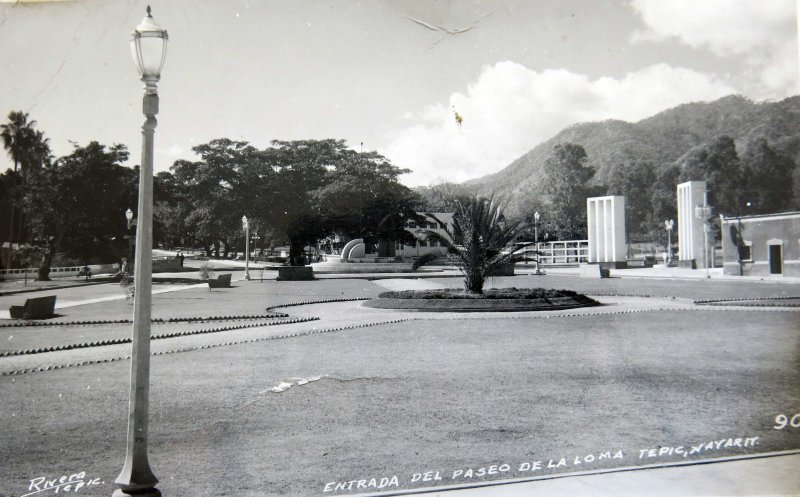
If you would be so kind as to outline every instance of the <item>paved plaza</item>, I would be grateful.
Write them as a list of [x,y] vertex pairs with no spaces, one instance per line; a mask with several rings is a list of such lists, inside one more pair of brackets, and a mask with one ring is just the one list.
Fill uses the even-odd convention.
[[[461,314],[396,311],[363,307],[362,302],[385,290],[460,287],[461,279],[448,271],[417,277],[346,278],[331,276],[308,282],[243,280],[243,272],[234,270],[234,288],[209,290],[207,286],[183,282],[154,284],[149,458],[163,495],[349,495],[468,488],[443,495],[791,495],[800,492],[795,466],[800,448],[800,306],[800,282],[746,278],[646,277],[646,273],[620,272],[616,279],[587,279],[556,269],[545,276],[523,275],[491,279],[490,286],[565,288],[588,294],[604,304],[599,307],[566,311]],[[82,495],[110,495],[124,459],[128,401],[132,302],[115,283],[0,295],[0,311],[36,295],[58,295],[57,316],[42,326],[8,326],[14,322],[0,318],[0,414],[4,421],[0,462],[0,495],[53,495],[53,489],[36,493],[37,483],[84,472]],[[693,463],[727,461],[698,466]]]

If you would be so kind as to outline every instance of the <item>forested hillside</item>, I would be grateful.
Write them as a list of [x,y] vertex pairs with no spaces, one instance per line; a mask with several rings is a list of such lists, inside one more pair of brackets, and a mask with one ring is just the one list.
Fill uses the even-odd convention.
[[[741,208],[736,202],[751,202],[751,207],[763,212],[767,207],[788,210],[800,208],[800,95],[777,102],[756,103],[740,96],[729,96],[710,103],[692,103],[679,106],[635,123],[614,120],[576,124],[565,129],[549,140],[537,146],[497,173],[465,183],[463,187],[473,192],[498,194],[510,199],[508,211],[512,216],[531,216],[531,209],[547,209],[552,199],[546,193],[547,164],[558,144],[580,145],[586,153],[582,163],[594,171],[586,187],[591,194],[631,194],[647,200],[651,205],[639,205],[640,217],[651,217],[648,225],[630,227],[643,233],[655,229],[660,217],[670,216],[670,190],[674,191],[674,182],[689,179],[704,179],[705,173],[714,176],[717,190],[727,189],[727,197],[718,211],[730,213]],[[723,179],[712,162],[719,156],[735,164],[723,166],[734,175]],[[769,188],[782,188],[783,202],[767,201]],[[744,198],[748,188],[760,189],[758,202]],[[793,175],[798,177],[792,190]]]

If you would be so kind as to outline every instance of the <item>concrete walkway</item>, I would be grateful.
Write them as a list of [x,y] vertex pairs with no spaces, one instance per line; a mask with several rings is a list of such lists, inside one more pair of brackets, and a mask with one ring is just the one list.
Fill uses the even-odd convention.
[[800,455],[794,454],[761,455],[754,457],[711,461],[689,465],[657,468],[638,468],[634,470],[620,470],[580,475],[571,475],[526,482],[499,484],[468,489],[438,490],[424,493],[405,494],[451,497],[520,497],[537,496],[560,497],[616,497],[633,496],[664,497],[697,497],[724,496],[729,497],[752,496],[800,496]]

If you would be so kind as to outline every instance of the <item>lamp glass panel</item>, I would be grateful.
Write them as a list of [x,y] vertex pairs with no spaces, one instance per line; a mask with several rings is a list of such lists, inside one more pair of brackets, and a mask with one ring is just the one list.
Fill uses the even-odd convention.
[[139,57],[138,42],[139,39],[136,37],[132,37],[130,45],[131,50],[131,54],[138,72],[139,72],[140,76],[142,75],[142,66],[141,61]]
[[141,59],[141,71],[143,77],[159,77],[164,57],[166,40],[157,36],[143,36],[138,39],[140,49]]

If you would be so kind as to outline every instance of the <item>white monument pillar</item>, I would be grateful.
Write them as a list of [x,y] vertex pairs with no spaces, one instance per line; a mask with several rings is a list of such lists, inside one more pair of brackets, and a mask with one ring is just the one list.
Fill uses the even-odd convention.
[[588,236],[589,251],[588,256],[589,263],[617,263],[626,261],[625,239],[626,235],[625,222],[625,196],[606,196],[600,197],[587,198]]
[[703,260],[704,246],[703,220],[695,218],[695,207],[704,204],[704,197],[707,185],[705,181],[690,181],[677,185],[678,226],[679,256],[679,261]]

